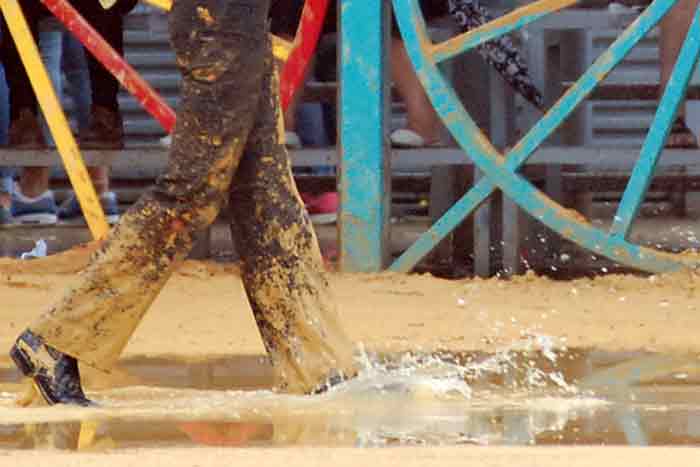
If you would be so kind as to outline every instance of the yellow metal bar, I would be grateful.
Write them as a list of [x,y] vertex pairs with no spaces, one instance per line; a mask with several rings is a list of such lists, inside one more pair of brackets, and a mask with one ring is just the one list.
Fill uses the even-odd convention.
[[162,9],[160,10],[170,11],[172,7],[172,0],[142,0],[146,3],[157,8]]
[[0,8],[9,27],[9,31],[16,44],[24,66],[28,73],[31,83],[49,127],[69,178],[81,206],[91,232],[95,240],[105,237],[109,229],[100,203],[65,116],[42,61],[38,50],[17,0],[0,0]]
[[[286,131],[284,117],[284,113],[281,111],[277,111],[277,129],[279,144],[286,145]],[[277,67],[275,67],[274,76],[273,74],[274,84],[279,89],[279,73]]]
[[97,431],[99,427],[99,422],[94,420],[80,421],[80,429],[78,437],[78,443],[77,447],[78,451],[84,451],[92,448],[95,444],[97,436]]
[[277,36],[271,34],[273,54],[275,58],[283,62],[287,61],[294,47],[294,43],[285,40]]
[[[280,38],[274,35],[271,35],[272,40],[273,52],[275,58],[281,61],[286,61],[294,47],[293,43]],[[170,11],[172,7],[172,0],[141,0],[148,4],[165,11]]]

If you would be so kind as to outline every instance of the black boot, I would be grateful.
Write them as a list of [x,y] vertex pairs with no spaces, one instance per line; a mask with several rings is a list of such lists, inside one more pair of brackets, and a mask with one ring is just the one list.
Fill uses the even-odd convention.
[[45,344],[41,338],[27,329],[19,337],[9,353],[18,368],[26,377],[32,378],[35,385],[49,405],[62,404],[68,404],[82,406],[90,406],[95,404],[85,396],[81,386],[79,370],[77,360]]

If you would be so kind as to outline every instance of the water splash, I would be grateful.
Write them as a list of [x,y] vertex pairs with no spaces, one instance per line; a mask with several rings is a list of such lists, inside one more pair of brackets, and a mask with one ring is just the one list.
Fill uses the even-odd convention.
[[[423,354],[408,352],[387,362],[361,348],[358,353],[358,364],[361,370],[357,378],[334,390],[380,390],[385,387],[403,388],[407,391],[414,391],[425,394],[431,393],[436,398],[452,398],[460,396],[467,401],[474,396],[474,389],[471,384],[479,386],[479,382],[497,376],[511,390],[516,390],[523,393],[546,389],[554,389],[569,395],[578,394],[575,386],[567,382],[562,372],[558,368],[558,353],[566,350],[564,343],[559,339],[525,330],[521,339],[480,360],[472,360],[461,363],[452,354],[444,353]],[[549,368],[543,368],[539,359],[544,359]]]
[[580,394],[564,378],[558,366],[563,346],[561,340],[523,330],[523,338],[489,356],[468,358],[446,353],[425,354],[410,352],[391,358],[382,358],[361,348],[357,355],[361,370],[358,377],[338,385],[321,395],[295,396],[264,390],[251,391],[231,390],[224,391],[135,386],[89,393],[101,406],[90,410],[68,407],[17,409],[0,397],[3,415],[0,425],[35,423],[64,424],[71,422],[98,422],[106,436],[124,429],[118,425],[143,426],[159,423],[163,429],[191,430],[208,424],[238,440],[241,431],[253,426],[268,427],[272,437],[263,441],[277,446],[309,442],[325,445],[383,446],[389,445],[533,444],[541,433],[562,430],[570,421],[600,409],[607,402]]

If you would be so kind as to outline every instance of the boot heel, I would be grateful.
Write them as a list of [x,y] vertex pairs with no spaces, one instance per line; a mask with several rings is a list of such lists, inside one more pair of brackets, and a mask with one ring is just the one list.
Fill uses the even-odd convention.
[[36,371],[34,366],[24,352],[15,344],[10,351],[10,356],[13,361],[19,370],[27,377],[32,377]]

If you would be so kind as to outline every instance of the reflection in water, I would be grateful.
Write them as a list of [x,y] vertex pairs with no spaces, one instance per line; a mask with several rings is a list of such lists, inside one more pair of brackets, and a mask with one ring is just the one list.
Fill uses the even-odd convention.
[[[397,413],[394,406],[381,412],[375,404],[364,411],[355,407],[344,413],[332,410],[325,417],[321,411],[311,408],[306,415],[301,410],[290,416],[263,410],[256,416],[246,417],[241,421],[199,420],[195,421],[106,419],[99,422],[67,422],[3,425],[0,429],[0,446],[5,448],[38,449],[46,448],[95,450],[115,448],[198,445],[217,446],[274,446],[307,445],[342,446],[443,445],[473,444],[486,445],[588,445],[592,444],[623,445],[700,445],[700,404],[695,408],[667,405],[627,404],[623,402],[603,402],[589,398],[556,398],[543,396],[531,400],[511,401],[504,405],[483,402],[473,409],[454,407],[455,412],[434,410],[421,414],[414,410],[409,413]],[[664,395],[657,391],[655,396]]]
[[[131,379],[120,388],[93,391],[90,395],[102,405],[98,408],[44,407],[21,409],[13,406],[17,393],[0,377],[0,402],[0,448],[33,449],[48,448],[90,450],[136,447],[199,445],[230,446],[315,445],[338,446],[439,445],[472,444],[497,445],[606,444],[659,445],[669,444],[700,445],[700,396],[695,359],[657,356],[614,356],[587,352],[553,352],[549,341],[537,335],[495,355],[404,355],[394,358],[363,357],[364,370],[359,378],[336,387],[322,395],[304,397],[278,394],[265,390],[201,390],[194,387],[216,387],[222,382],[221,361],[209,372],[201,366],[190,374],[205,375],[207,385],[198,380],[175,387],[153,387],[147,379],[145,361],[126,369]],[[248,388],[265,379],[257,369],[244,369],[251,376],[239,385]],[[167,368],[157,368],[158,378],[167,380]]]

